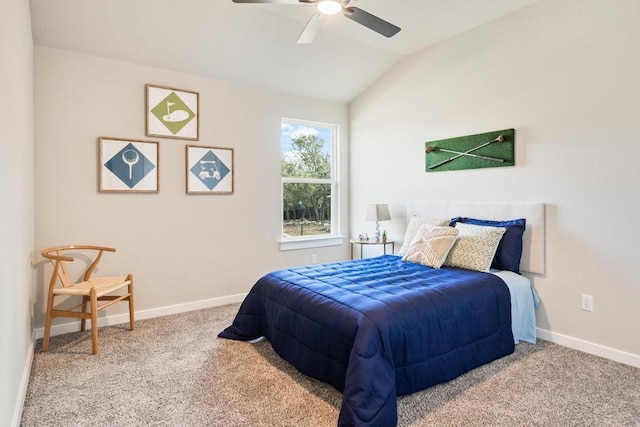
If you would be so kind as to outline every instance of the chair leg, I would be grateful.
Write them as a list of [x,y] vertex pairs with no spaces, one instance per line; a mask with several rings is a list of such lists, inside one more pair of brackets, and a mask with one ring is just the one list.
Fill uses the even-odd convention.
[[51,326],[51,320],[52,322],[51,314],[53,307],[53,301],[54,297],[51,293],[48,298],[47,305],[44,335],[42,348],[42,352],[48,351],[49,342]]
[[132,274],[128,274],[127,279],[131,282],[128,286],[129,300],[129,304],[130,326],[130,330],[134,330],[135,328],[134,303],[134,295],[133,276]]
[[[83,298],[82,312],[85,313],[87,312],[87,306],[89,303],[89,298],[85,296],[81,297]],[[86,327],[86,318],[82,318],[81,321],[81,327],[80,331],[85,331]]]
[[98,328],[97,315],[98,309],[96,292],[95,288],[91,288],[90,292],[91,310],[91,322],[92,344],[92,354],[97,356],[98,352]]

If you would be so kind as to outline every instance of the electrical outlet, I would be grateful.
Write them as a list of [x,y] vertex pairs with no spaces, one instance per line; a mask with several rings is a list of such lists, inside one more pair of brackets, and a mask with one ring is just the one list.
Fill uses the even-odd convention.
[[593,296],[589,295],[582,294],[581,300],[582,302],[581,307],[582,305],[582,310],[588,311],[591,312],[593,311]]
[[312,264],[316,264],[317,262],[317,256],[318,255],[314,254],[311,256],[311,260]]

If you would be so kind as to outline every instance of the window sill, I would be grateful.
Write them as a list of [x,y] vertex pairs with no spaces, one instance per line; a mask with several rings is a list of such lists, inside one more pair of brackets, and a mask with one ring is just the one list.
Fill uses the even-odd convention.
[[280,251],[297,250],[302,249],[323,247],[334,246],[338,246],[343,245],[345,240],[343,236],[330,236],[328,237],[304,238],[292,240],[280,241]]

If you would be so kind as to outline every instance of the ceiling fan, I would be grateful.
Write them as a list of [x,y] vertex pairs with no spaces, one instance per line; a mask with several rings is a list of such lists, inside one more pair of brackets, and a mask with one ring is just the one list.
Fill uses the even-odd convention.
[[289,4],[315,4],[318,10],[309,20],[297,41],[298,44],[307,44],[312,42],[321,26],[323,15],[333,15],[342,11],[343,15],[348,18],[388,38],[393,36],[402,29],[376,16],[356,7],[349,7],[350,0],[233,0],[234,3],[258,3]]

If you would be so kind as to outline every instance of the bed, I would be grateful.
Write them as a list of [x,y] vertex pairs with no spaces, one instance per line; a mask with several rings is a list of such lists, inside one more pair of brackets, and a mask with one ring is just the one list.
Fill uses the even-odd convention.
[[[487,268],[482,271],[457,266],[450,255],[460,254],[459,245],[470,240],[447,227],[430,223],[419,227],[419,232],[439,232],[454,233],[453,243],[442,264],[436,267],[410,261],[415,245],[403,245],[402,256],[388,255],[360,260],[306,266],[270,272],[258,281],[244,300],[232,325],[220,333],[219,337],[247,341],[265,337],[277,353],[303,373],[328,383],[344,394],[338,422],[339,426],[392,426],[397,424],[397,396],[409,394],[452,379],[476,367],[512,353],[518,340],[535,341],[534,291],[529,279],[515,272]],[[496,230],[507,228],[464,223],[469,219],[480,218],[504,222],[513,218],[526,219],[526,228],[522,223],[520,269],[534,273],[544,273],[543,233],[544,229],[544,208],[543,204],[515,203],[485,204],[481,203],[413,202],[408,205],[409,229],[422,218],[458,219],[454,229],[488,232],[503,245],[504,230],[495,238]]]

